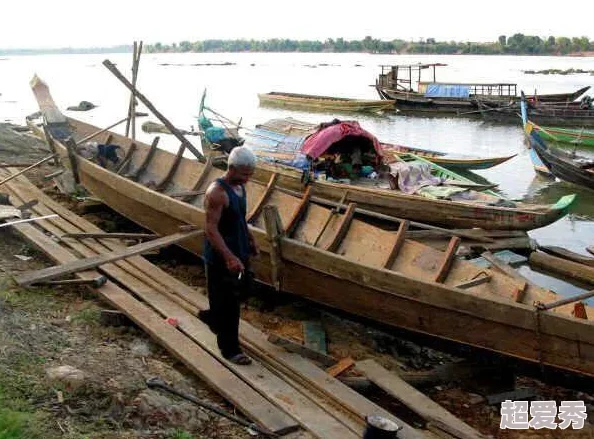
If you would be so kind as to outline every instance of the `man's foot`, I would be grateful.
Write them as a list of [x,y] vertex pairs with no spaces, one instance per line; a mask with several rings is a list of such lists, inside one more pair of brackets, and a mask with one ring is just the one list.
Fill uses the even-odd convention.
[[250,365],[252,362],[251,358],[250,358],[246,355],[243,353],[239,353],[226,359],[231,362],[238,365]]

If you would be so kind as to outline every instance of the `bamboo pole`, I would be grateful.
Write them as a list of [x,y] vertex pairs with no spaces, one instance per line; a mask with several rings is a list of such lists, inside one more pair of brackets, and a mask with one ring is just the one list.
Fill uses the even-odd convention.
[[102,64],[109,70],[142,102],[171,132],[174,135],[194,154],[199,161],[203,163],[206,162],[206,157],[180,133],[178,129],[155,108],[153,104],[132,85],[121,73],[113,63],[106,59]]
[[41,165],[42,164],[48,161],[53,159],[58,154],[53,154],[49,156],[48,156],[29,166],[6,178],[4,180],[0,181],[0,186],[30,170]]
[[76,146],[80,145],[85,142],[90,140],[95,137],[107,131],[124,122],[125,121],[129,121],[129,117],[126,117],[105,128],[92,133],[76,142]]
[[[131,93],[130,98],[128,111],[129,119],[127,123],[125,134],[128,138],[131,130],[131,138],[135,140],[136,128],[136,107],[137,103],[135,97],[133,93]],[[133,53],[132,72],[132,84],[135,89],[136,87],[139,68],[140,57],[142,50],[143,42],[137,43],[135,40],[134,45]]]

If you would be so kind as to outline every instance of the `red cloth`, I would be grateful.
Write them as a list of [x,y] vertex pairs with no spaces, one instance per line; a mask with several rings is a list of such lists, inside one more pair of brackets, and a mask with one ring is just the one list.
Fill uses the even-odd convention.
[[377,138],[372,134],[360,127],[359,123],[355,121],[344,121],[319,130],[307,138],[303,144],[301,150],[303,153],[314,159],[318,158],[323,154],[335,143],[347,136],[360,136],[368,139],[372,141],[375,151],[379,157],[383,156],[382,148]]

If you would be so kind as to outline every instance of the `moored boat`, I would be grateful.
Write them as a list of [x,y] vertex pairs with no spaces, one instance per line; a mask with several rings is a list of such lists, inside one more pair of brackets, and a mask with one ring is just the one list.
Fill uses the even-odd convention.
[[575,129],[551,126],[540,126],[533,123],[533,129],[535,129],[543,139],[556,143],[565,144],[577,147],[594,147],[594,130],[587,130],[583,127]]
[[[447,251],[443,252],[405,238],[406,221],[396,235],[353,218],[354,204],[350,204],[344,213],[311,203],[311,189],[299,198],[280,190],[278,183],[282,177],[277,175],[264,184],[254,180],[246,185],[250,227],[263,253],[254,260],[253,267],[258,280],[269,285],[277,284],[285,291],[319,303],[380,322],[554,367],[594,376],[594,325],[590,320],[572,316],[573,303],[558,303],[559,295],[529,283],[520,284],[514,277],[455,258],[458,241],[454,237]],[[204,188],[224,172],[212,166],[212,162],[201,163],[110,132],[97,133],[97,127],[72,119],[51,117],[59,114],[46,85],[36,78],[31,85],[48,124],[48,132],[56,150],[67,164],[71,160],[82,185],[116,211],[158,234],[170,234],[186,223],[204,228],[206,218],[203,206]],[[119,145],[121,156],[110,170],[68,148],[66,138],[81,139],[95,133],[97,142]],[[275,207],[281,220],[267,223],[272,228],[279,228],[280,237],[274,238],[265,231],[266,216],[275,214]],[[273,269],[271,240],[277,239],[281,269]],[[188,240],[181,243],[182,247],[201,255],[202,241]],[[550,307],[533,307],[535,302],[547,303]],[[592,315],[594,309],[584,305],[587,314]]]
[[306,110],[326,111],[349,112],[377,112],[393,110],[395,102],[390,100],[370,100],[336,97],[312,95],[294,93],[274,92],[258,94],[260,105],[267,105],[279,107]]

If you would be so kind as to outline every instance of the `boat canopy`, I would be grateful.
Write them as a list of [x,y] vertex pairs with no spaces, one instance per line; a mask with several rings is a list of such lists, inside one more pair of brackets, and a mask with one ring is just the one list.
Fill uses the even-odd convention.
[[382,157],[383,153],[378,139],[372,134],[360,127],[359,123],[355,121],[341,121],[337,119],[327,124],[321,124],[319,129],[305,140],[300,151],[313,159],[315,159],[326,153],[340,153],[357,145],[363,153],[374,150],[377,155]]

